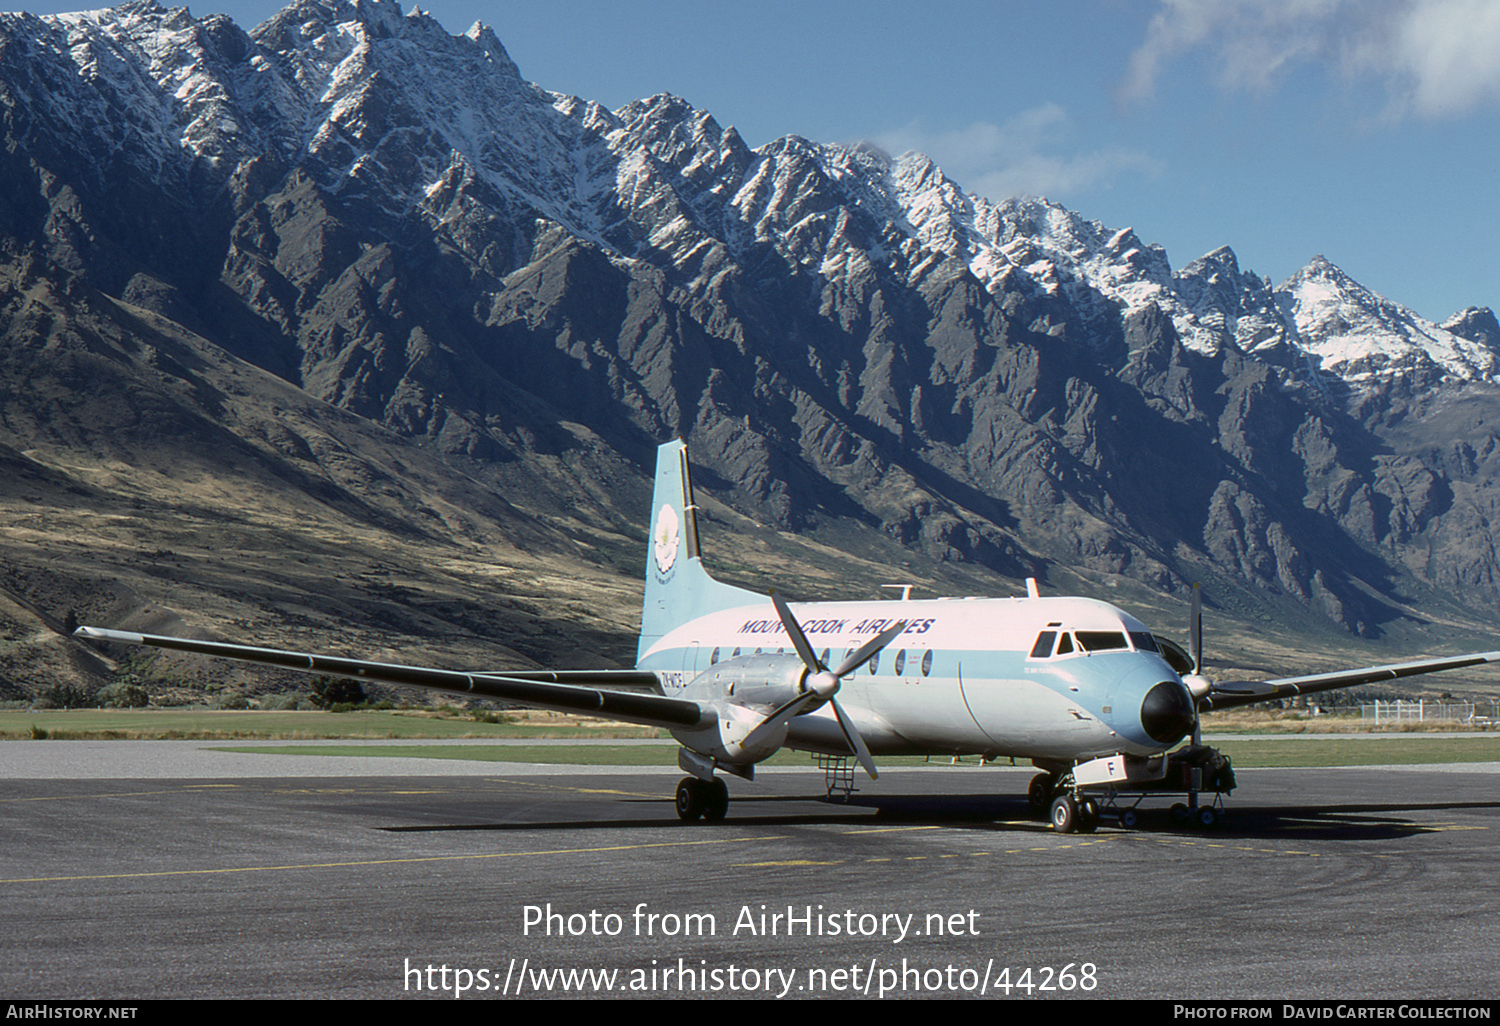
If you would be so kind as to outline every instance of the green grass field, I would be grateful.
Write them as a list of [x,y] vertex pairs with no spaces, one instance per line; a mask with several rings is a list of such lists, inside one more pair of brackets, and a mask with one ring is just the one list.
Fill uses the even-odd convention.
[[[54,739],[336,740],[424,739],[525,740],[666,737],[663,732],[617,724],[592,724],[546,714],[524,714],[518,722],[484,723],[471,718],[393,711],[335,713],[149,709],[143,710],[0,711],[0,739],[16,741],[44,736]],[[1339,739],[1297,734],[1277,739],[1229,739],[1213,742],[1241,768],[1500,762],[1500,732],[1478,738],[1436,733],[1367,734]],[[554,764],[629,765],[676,765],[675,745],[514,745],[417,746],[329,745],[244,749],[271,756],[283,754],[456,759]],[[886,758],[878,761],[884,766],[949,765],[948,758]],[[768,765],[806,765],[807,754],[786,751],[769,760]],[[978,765],[977,757],[963,758],[965,764]]]
[[0,711],[0,739],[31,739],[41,730],[54,739],[346,739],[481,738],[657,737],[655,729],[619,724],[576,722],[570,717],[528,716],[504,723],[483,723],[467,716],[445,716],[388,710],[335,713],[315,711],[236,711],[196,709]]

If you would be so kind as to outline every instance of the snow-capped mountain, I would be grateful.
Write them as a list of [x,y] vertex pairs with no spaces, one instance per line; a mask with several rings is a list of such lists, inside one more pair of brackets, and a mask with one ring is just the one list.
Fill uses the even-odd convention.
[[1359,286],[1320,257],[1279,287],[1242,268],[1227,246],[1174,270],[1162,248],[1044,200],[970,196],[927,157],[785,137],[756,149],[687,100],[661,94],[613,110],[528,83],[493,32],[479,24],[459,35],[391,0],[298,0],[255,30],[139,0],[112,9],[60,16],[0,15],[0,177],[0,256],[20,283],[43,276],[67,297],[97,293],[167,318],[318,397],[416,440],[499,486],[536,490],[542,465],[603,483],[661,438],[683,434],[732,497],[764,520],[808,528],[849,517],[938,559],[973,561],[1011,575],[1063,564],[1173,589],[1203,568],[1369,633],[1390,613],[1373,598],[1398,571],[1500,603],[1500,548],[1445,550],[1439,539],[1488,536],[1487,448],[1454,455],[1446,428],[1393,440],[1372,435],[1371,405],[1412,403],[1407,427],[1488,394],[1500,338],[1493,312],[1471,309],[1438,326]]
[[[79,151],[104,138],[133,171],[173,190],[217,189],[268,159],[310,169],[333,195],[381,204],[394,216],[418,209],[437,224],[460,214],[471,191],[483,187],[503,203],[536,211],[619,258],[664,260],[679,268],[717,251],[743,262],[763,243],[827,277],[907,250],[926,254],[900,268],[912,285],[940,259],[959,258],[986,287],[1063,297],[1093,333],[1107,336],[1121,318],[1153,304],[1169,313],[1186,347],[1209,355],[1228,343],[1248,352],[1278,344],[1312,358],[1323,371],[1363,385],[1395,374],[1436,372],[1464,380],[1489,379],[1498,362],[1491,345],[1455,335],[1353,282],[1320,256],[1276,289],[1240,268],[1227,246],[1172,272],[1165,250],[1042,199],[993,201],[966,193],[926,157],[811,143],[793,136],[752,153],[735,132],[676,97],[656,96],[613,113],[575,97],[546,92],[526,82],[492,31],[479,23],[455,37],[417,7],[404,16],[394,0],[299,0],[248,35],[222,15],[196,20],[186,11],[137,0],[116,8],[56,16],[2,15],[9,59],[49,88],[31,91],[31,114]],[[820,177],[819,202],[835,192],[836,208],[804,209],[807,175]]]
[[1425,377],[1444,375],[1464,381],[1494,380],[1497,369],[1497,350],[1485,341],[1461,337],[1358,284],[1320,255],[1278,288],[1275,296],[1298,331],[1300,348],[1319,359],[1323,368],[1353,383],[1404,374]]

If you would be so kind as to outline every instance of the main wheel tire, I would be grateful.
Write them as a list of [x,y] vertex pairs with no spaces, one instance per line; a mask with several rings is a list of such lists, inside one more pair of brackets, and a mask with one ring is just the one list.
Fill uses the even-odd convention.
[[722,778],[715,778],[714,782],[706,787],[706,796],[703,811],[703,817],[705,821],[716,822],[723,820],[726,816],[729,804],[729,794],[727,786]]
[[676,811],[680,819],[690,822],[696,820],[703,814],[706,804],[705,787],[696,777],[685,777],[680,782],[677,788],[675,800]]
[[1137,812],[1133,809],[1127,809],[1120,814],[1119,821],[1121,828],[1128,830],[1135,829],[1139,823],[1139,817]]
[[1078,833],[1092,833],[1096,831],[1099,825],[1101,817],[1100,809],[1096,801],[1091,798],[1085,798],[1079,804],[1079,816]]
[[1174,803],[1169,810],[1169,816],[1171,823],[1175,826],[1181,826],[1187,823],[1189,816],[1189,809],[1187,805],[1183,803]]
[[1039,816],[1046,815],[1053,798],[1054,777],[1044,773],[1034,777],[1030,783],[1028,790],[1028,801],[1033,812]]
[[1078,806],[1071,795],[1061,795],[1053,801],[1050,811],[1050,817],[1053,828],[1057,833],[1068,834],[1076,832],[1079,828],[1080,818]]
[[1205,829],[1210,829],[1216,826],[1218,822],[1218,815],[1215,809],[1210,806],[1204,806],[1199,809],[1197,815],[1197,821],[1200,826]]

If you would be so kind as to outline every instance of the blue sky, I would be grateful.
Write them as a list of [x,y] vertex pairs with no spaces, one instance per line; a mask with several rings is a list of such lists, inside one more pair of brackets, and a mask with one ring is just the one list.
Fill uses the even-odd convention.
[[[1176,268],[1224,243],[1234,247],[1242,266],[1280,282],[1320,252],[1364,284],[1436,321],[1468,305],[1500,306],[1500,0],[932,0],[762,0],[754,5],[703,0],[548,0],[544,3],[429,0],[421,5],[455,34],[479,19],[492,26],[528,80],[616,107],[636,98],[671,91],[737,128],[752,147],[793,132],[824,143],[874,140],[893,152],[916,148],[928,153],[967,189],[998,199],[1016,193],[1043,194],[1111,227],[1133,227],[1145,241],[1163,244]],[[262,0],[191,4],[194,15],[222,9],[250,28],[281,6]],[[79,8],[67,3],[27,7],[38,14]]]

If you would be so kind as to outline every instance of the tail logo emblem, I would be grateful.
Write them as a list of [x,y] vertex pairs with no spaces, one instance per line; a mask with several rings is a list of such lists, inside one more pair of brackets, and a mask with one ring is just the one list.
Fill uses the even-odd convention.
[[654,556],[657,570],[665,575],[673,566],[678,552],[680,525],[678,515],[670,504],[663,504],[657,516],[657,524],[654,535]]

